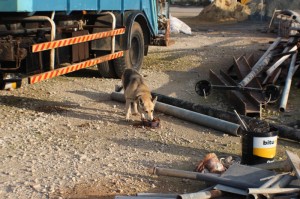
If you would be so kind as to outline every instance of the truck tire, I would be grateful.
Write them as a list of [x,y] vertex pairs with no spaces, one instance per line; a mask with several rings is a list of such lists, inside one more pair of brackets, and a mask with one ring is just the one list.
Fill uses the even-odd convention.
[[141,68],[144,56],[144,39],[143,32],[139,23],[135,22],[134,22],[132,26],[130,37],[130,47],[128,50],[124,51],[124,56],[120,58],[116,59],[113,60],[114,69],[117,76],[117,77],[121,78],[123,71],[127,68],[132,68],[137,70],[138,72]]
[[102,77],[107,78],[116,78],[117,76],[114,70],[113,64],[112,61],[108,61],[101,63],[97,64],[97,67],[99,72]]

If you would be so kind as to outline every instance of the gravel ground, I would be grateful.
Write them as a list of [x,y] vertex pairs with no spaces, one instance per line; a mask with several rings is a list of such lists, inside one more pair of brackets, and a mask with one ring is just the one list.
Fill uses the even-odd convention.
[[[132,122],[126,122],[124,114],[124,104],[110,100],[110,93],[114,91],[115,85],[120,85],[120,80],[112,79],[104,79],[98,76],[96,68],[92,68],[11,91],[0,91],[0,156],[0,198],[27,198],[112,198],[116,195],[130,195],[141,192],[176,193],[194,192],[204,187],[206,183],[190,180],[153,176],[148,173],[149,168],[156,166],[188,170],[193,170],[198,162],[208,153],[214,152],[219,156],[241,156],[241,147],[240,138],[231,136],[224,133],[193,124],[161,113],[155,113],[161,120],[161,128],[155,129],[149,129],[136,126],[139,116],[134,117]],[[201,79],[207,79],[209,69],[217,70],[232,65],[232,57],[252,52],[260,54],[259,49],[265,49],[268,42],[277,36],[264,34],[256,30],[262,26],[250,24],[229,24],[220,26],[203,24],[198,24],[194,21],[189,19],[183,19],[192,27],[193,35],[172,35],[177,44],[169,47],[151,47],[148,55],[145,59],[142,73],[151,88],[155,92],[201,104],[226,110],[230,110],[230,106],[221,94],[215,93],[207,99],[200,98],[194,91],[194,84]],[[287,140],[280,139],[278,143],[276,160],[285,159],[285,149],[300,155],[299,143]],[[294,116],[299,119],[299,104],[294,100],[288,113],[281,115],[275,110],[265,110],[273,120],[284,122]],[[292,99],[297,97],[299,90],[295,90],[295,95]]]

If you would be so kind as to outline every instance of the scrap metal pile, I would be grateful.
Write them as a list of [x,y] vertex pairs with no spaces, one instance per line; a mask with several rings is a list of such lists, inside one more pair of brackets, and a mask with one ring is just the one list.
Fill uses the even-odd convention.
[[[216,162],[215,156],[211,156],[215,159],[209,162],[204,160],[199,165],[207,169],[209,172],[195,172],[165,168],[155,167],[150,169],[150,174],[154,175],[174,177],[209,182],[212,186],[194,193],[184,193],[180,194],[168,193],[138,193],[137,196],[116,196],[115,199],[196,199],[219,198],[271,198],[276,199],[287,198],[291,199],[300,197],[300,160],[298,156],[286,150],[287,159],[283,161],[249,166],[240,164],[235,162],[226,168],[217,169],[220,163]],[[206,166],[203,162],[207,162]]]
[[[283,112],[286,110],[287,103],[291,85],[292,79],[298,68],[300,63],[300,57],[298,53],[298,49],[300,45],[300,29],[295,27],[291,27],[289,38],[279,37],[274,41],[260,58],[258,61],[254,61],[254,55],[243,55],[237,58],[234,58],[234,64],[226,71],[220,69],[220,75],[211,70],[210,73],[210,78],[213,83],[218,85],[213,85],[209,82],[204,80],[198,82],[195,87],[197,93],[202,96],[206,96],[210,94],[212,88],[216,89],[229,90],[227,93],[230,100],[235,106],[239,113],[252,117],[261,117],[261,108],[267,104],[276,102],[280,98],[279,110]],[[300,26],[300,17],[296,14],[291,16],[293,23],[290,24],[298,23]],[[286,82],[283,88],[280,87],[281,82]],[[287,12],[293,14],[295,12]]]

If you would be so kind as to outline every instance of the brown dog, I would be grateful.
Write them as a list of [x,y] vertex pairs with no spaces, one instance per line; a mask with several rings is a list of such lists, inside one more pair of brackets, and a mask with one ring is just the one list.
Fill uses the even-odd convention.
[[133,103],[134,114],[135,113],[140,113],[141,115],[141,120],[146,119],[152,121],[153,119],[153,113],[155,104],[157,100],[157,97],[153,98],[152,97],[151,93],[148,87],[145,83],[142,76],[135,70],[133,69],[126,69],[123,74],[122,77],[122,82],[124,90],[124,94],[126,101],[125,112],[126,110],[126,118],[127,122],[131,113],[131,103]]

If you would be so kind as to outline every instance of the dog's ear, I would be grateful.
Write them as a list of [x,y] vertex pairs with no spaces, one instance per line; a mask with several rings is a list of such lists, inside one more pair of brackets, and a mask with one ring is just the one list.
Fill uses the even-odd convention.
[[139,105],[144,106],[143,100],[142,99],[140,95],[136,97],[136,101],[137,100]]
[[157,97],[156,95],[153,99],[152,97],[152,102],[154,105],[157,101]]

